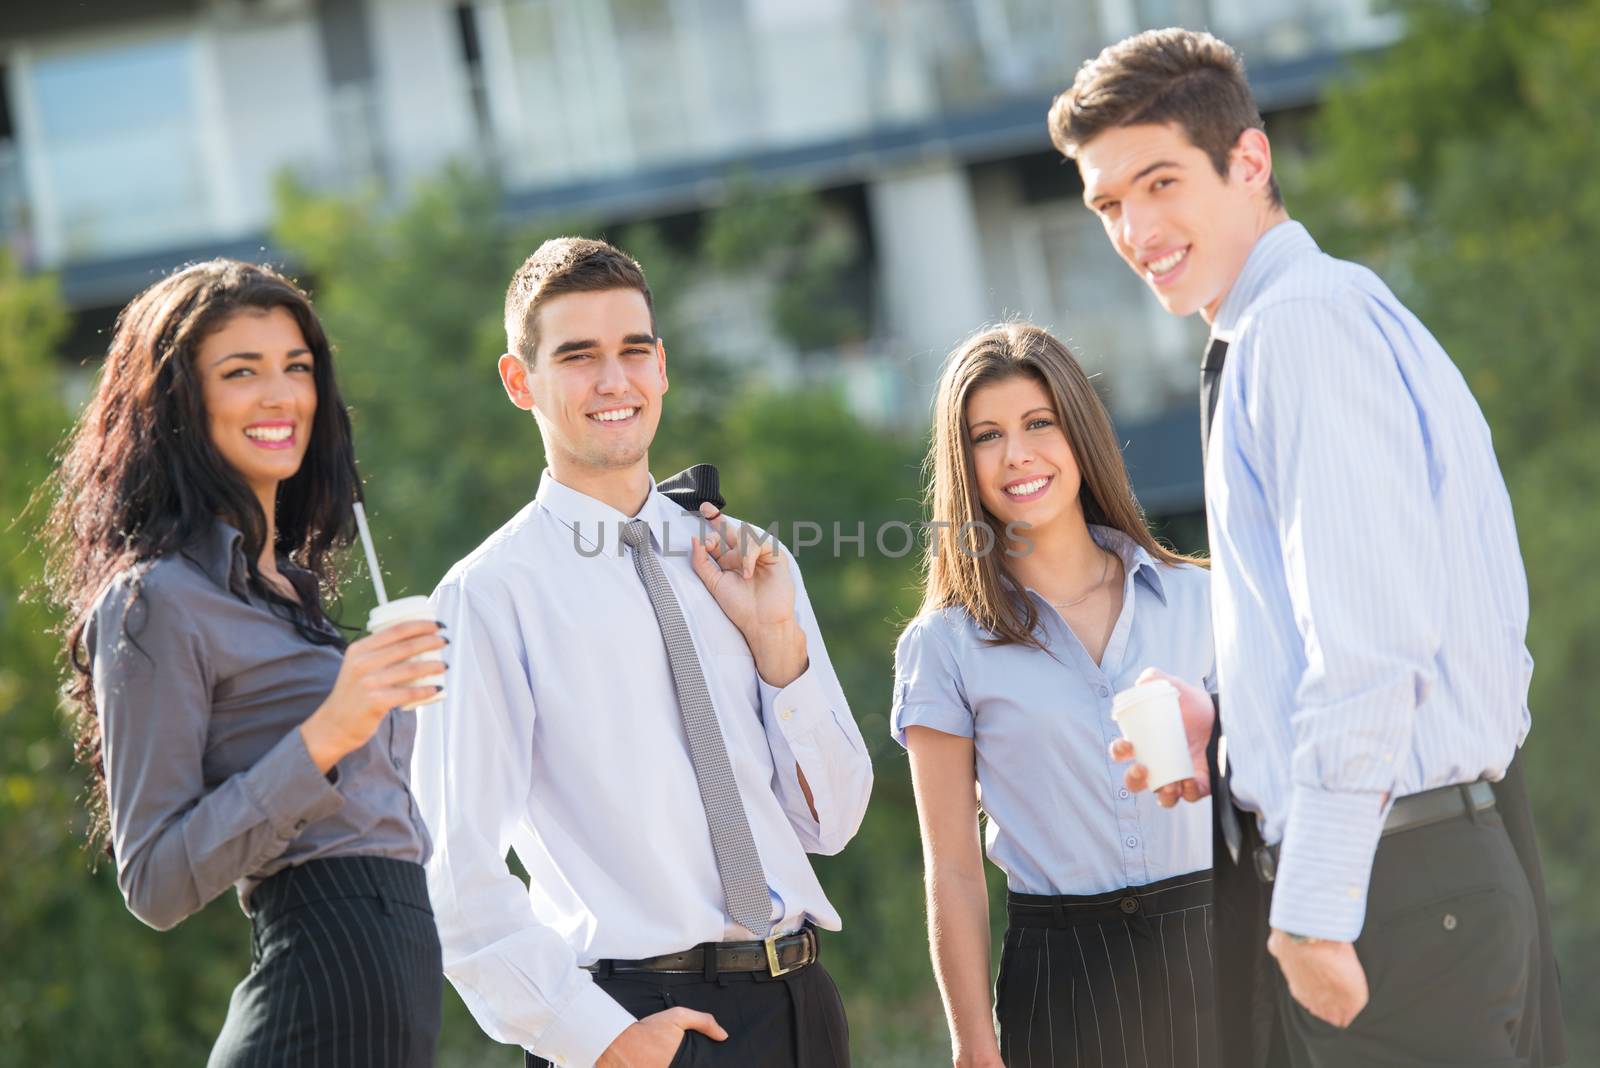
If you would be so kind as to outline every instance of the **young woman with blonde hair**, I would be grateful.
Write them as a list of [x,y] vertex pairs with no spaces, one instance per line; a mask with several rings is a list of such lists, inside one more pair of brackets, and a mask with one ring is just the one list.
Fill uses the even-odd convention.
[[[931,948],[958,1066],[1213,1066],[1209,947],[1211,821],[1204,805],[1161,811],[1150,794],[1131,795],[1108,756],[1113,696],[1150,664],[1183,678],[1209,678],[1214,674],[1207,571],[1155,541],[1135,500],[1109,418],[1084,371],[1061,342],[1031,324],[1007,324],[975,334],[950,355],[939,384],[929,458],[931,538],[922,610],[898,641],[892,731],[909,752],[924,846]],[[987,818],[987,854],[1008,878],[1008,920],[993,1003],[990,999],[989,913],[980,840],[979,804]]]

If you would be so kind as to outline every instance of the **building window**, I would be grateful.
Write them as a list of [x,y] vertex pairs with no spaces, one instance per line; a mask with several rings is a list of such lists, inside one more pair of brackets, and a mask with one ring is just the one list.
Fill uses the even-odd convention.
[[206,236],[212,229],[213,213],[206,181],[196,100],[196,44],[191,38],[170,38],[83,49],[68,53],[34,55],[28,69],[28,86],[35,118],[34,134],[26,151],[38,153],[37,173],[47,186],[56,258],[71,259],[180,243]]
[[0,64],[0,246],[8,249],[26,267],[34,264],[34,251],[28,222],[21,163],[14,131],[9,85],[10,71]]
[[458,3],[455,8],[456,25],[462,64],[467,77],[467,89],[477,137],[480,145],[492,145],[493,127],[483,60],[482,46],[476,11],[470,3]]

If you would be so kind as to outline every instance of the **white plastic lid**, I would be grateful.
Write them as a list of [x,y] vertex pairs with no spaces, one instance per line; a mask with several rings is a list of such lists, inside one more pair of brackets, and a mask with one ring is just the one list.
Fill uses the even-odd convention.
[[432,620],[436,617],[427,597],[422,595],[414,595],[390,601],[386,604],[374,607],[368,616],[367,629],[372,631],[391,624],[416,620]]
[[1147,701],[1170,698],[1175,700],[1179,694],[1176,687],[1164,679],[1154,679],[1116,693],[1113,703],[1112,719],[1117,719],[1123,712]]

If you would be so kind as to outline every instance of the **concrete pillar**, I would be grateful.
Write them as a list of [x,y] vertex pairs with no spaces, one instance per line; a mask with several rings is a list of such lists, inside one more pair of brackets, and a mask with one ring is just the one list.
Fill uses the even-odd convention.
[[403,187],[411,181],[433,175],[452,157],[476,158],[482,150],[476,143],[469,82],[462,55],[454,8],[441,0],[388,0],[367,5],[376,69],[375,88],[384,149],[391,175]]
[[868,198],[878,258],[877,270],[896,353],[912,360],[913,380],[930,391],[942,359],[956,343],[984,323],[987,305],[980,237],[968,172],[956,161],[942,160],[878,176],[868,184]]

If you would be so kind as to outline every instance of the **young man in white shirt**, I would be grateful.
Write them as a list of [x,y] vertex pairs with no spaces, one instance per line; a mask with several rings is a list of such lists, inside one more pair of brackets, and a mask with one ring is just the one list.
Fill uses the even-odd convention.
[[[867,752],[826,652],[797,567],[774,539],[759,541],[708,505],[690,515],[655,489],[647,458],[668,386],[665,347],[656,334],[650,292],[638,263],[604,242],[564,237],[544,243],[518,270],[506,294],[507,349],[498,366],[507,395],[538,422],[548,463],[534,500],[445,576],[433,599],[449,633],[452,686],[443,705],[419,717],[412,772],[415,795],[436,842],[427,876],[448,975],[486,1033],[525,1048],[528,1065],[666,1068],[670,1065],[847,1065],[844,1006],[817,958],[816,930],[841,926],[804,854],[840,851],[860,825],[873,779]],[[527,888],[506,866],[509,847],[532,877]]]

